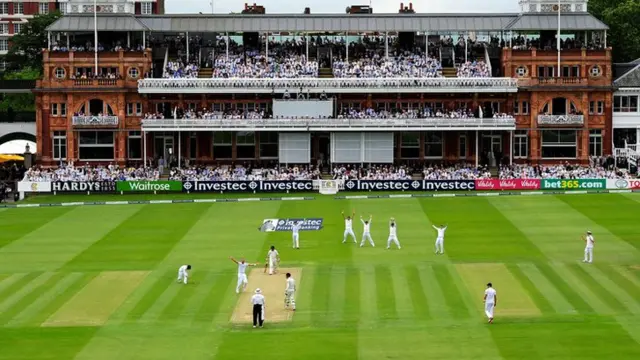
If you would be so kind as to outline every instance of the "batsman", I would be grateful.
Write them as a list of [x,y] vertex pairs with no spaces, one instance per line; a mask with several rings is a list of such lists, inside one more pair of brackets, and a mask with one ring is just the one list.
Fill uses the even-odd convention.
[[269,275],[271,275],[277,273],[277,269],[279,265],[280,261],[279,253],[278,252],[275,248],[275,246],[271,246],[269,251],[268,252],[264,272],[266,273],[268,267]]

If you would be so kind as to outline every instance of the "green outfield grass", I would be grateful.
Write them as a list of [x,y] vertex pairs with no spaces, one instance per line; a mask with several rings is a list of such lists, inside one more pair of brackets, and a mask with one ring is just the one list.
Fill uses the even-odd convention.
[[[165,359],[234,359],[239,357],[282,360],[319,359],[443,359],[640,359],[640,194],[581,195],[337,200],[321,196],[312,201],[152,204],[0,209],[0,359],[82,359],[90,360]],[[301,269],[296,312],[290,320],[266,323],[264,330],[231,321],[239,297],[235,294],[236,267],[227,257],[245,257],[251,261],[263,261],[270,244],[279,248],[283,267]],[[300,233],[301,250],[290,249],[291,233],[256,231],[264,218],[319,217],[325,221],[322,231]],[[373,214],[372,233],[377,248],[341,244],[344,225],[340,212],[353,210],[365,216]],[[483,290],[487,282],[493,282],[499,298],[494,325],[487,324],[482,309]],[[590,229],[597,238],[593,264],[583,264],[581,234]],[[402,250],[386,250],[387,220],[396,217]],[[430,225],[448,223],[444,255],[433,255],[435,232]],[[193,284],[184,286],[175,282],[179,265],[191,263]],[[109,201],[103,197],[37,197],[40,202],[85,201]],[[268,276],[254,273],[249,279],[249,291],[266,282]],[[268,306],[282,307],[283,297],[267,298]],[[358,221],[355,231],[359,236],[362,228]],[[138,199],[158,198],[146,194]]]

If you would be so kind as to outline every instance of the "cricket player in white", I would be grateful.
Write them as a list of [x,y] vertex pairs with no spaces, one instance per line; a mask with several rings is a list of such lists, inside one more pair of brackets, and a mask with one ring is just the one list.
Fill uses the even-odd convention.
[[395,244],[399,250],[401,247],[397,237],[397,228],[396,223],[394,218],[393,217],[390,219],[389,230],[389,235],[387,243],[387,249],[390,249],[392,243],[396,243]]
[[443,225],[439,226],[441,227],[437,227],[434,225],[431,226],[437,231],[437,238],[435,244],[435,253],[438,254],[444,254],[444,237],[447,226]]
[[361,221],[363,225],[363,232],[362,239],[360,244],[360,248],[364,246],[366,240],[369,240],[368,241],[372,247],[375,247],[375,245],[370,234],[370,227],[372,219],[372,215],[371,214],[369,220],[365,221],[361,215]]
[[286,276],[285,300],[285,308],[290,308],[294,311],[296,310],[295,299],[295,293],[296,287],[294,278],[292,277],[290,273],[287,273]]
[[594,238],[591,231],[587,231],[586,236],[582,237],[585,242],[584,258],[583,262],[588,263],[592,263],[593,259],[593,250],[595,242]]
[[273,275],[277,270],[278,265],[280,261],[279,254],[277,250],[276,251],[275,246],[271,246],[269,252],[268,250],[267,259],[267,263],[269,271],[269,275]]
[[246,274],[246,268],[249,266],[255,266],[259,263],[247,263],[243,257],[240,261],[238,261],[232,257],[229,258],[238,265],[238,280],[236,289],[236,293],[240,293],[240,291],[244,291],[248,283],[248,280]]
[[303,222],[301,221],[296,221],[292,226],[292,236],[293,248],[295,249],[299,249],[299,232],[302,226]]
[[343,242],[341,243],[346,243],[347,239],[348,236],[352,236],[354,243],[358,243],[355,235],[353,231],[352,221],[355,216],[355,209],[352,213],[352,216],[345,216],[343,210],[342,214],[345,221],[345,228],[343,238]]
[[492,283],[488,283],[485,292],[484,298],[485,308],[485,313],[489,320],[488,321],[489,323],[493,323],[494,313],[494,309],[497,305],[497,295],[496,290],[492,287]]
[[184,285],[188,283],[188,270],[191,270],[191,265],[183,265],[179,268],[177,282],[183,281]]

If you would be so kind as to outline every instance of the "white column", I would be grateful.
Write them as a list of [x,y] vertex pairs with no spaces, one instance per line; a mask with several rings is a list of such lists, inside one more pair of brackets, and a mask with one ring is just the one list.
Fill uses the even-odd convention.
[[181,166],[181,140],[182,134],[179,130],[178,133],[178,168],[182,167]]
[[269,34],[267,31],[265,34],[266,44],[266,49],[265,47],[266,54],[265,52],[267,62],[268,64],[269,56]]
[[51,50],[51,32],[47,32],[47,49],[50,50]]
[[349,45],[348,36],[348,32],[346,32],[345,35],[346,54],[346,58],[345,61],[348,62],[349,54]]
[[66,38],[66,43],[67,51],[69,51],[70,47],[70,37],[68,32]]
[[513,36],[513,32],[511,29],[509,37],[509,48],[512,49],[513,49],[512,42]]
[[146,33],[147,32],[143,31],[143,40],[142,38],[143,44],[143,51],[146,50]]
[[467,32],[467,37],[465,39],[465,63],[468,62],[468,35],[469,35]]
[[425,31],[425,59],[426,61],[429,57],[429,53],[428,48],[429,45],[428,40],[428,32]]
[[189,63],[190,59],[190,53],[189,38],[189,34],[190,33],[186,32],[186,53],[187,59],[186,57],[186,62]]
[[510,158],[509,163],[510,161],[510,165],[513,165],[514,147],[514,130],[513,130],[511,131],[510,132]]
[[306,61],[309,61],[309,38],[307,33],[305,33],[305,37],[306,55]]
[[143,154],[143,161],[144,167],[147,167],[147,151],[146,140],[146,136],[147,136],[145,131],[142,132]]
[[385,38],[384,36],[385,42],[385,58],[387,58],[388,60],[389,54],[389,49],[388,44],[389,40],[388,36],[388,32],[385,32]]
[[226,59],[228,62],[229,58],[229,41],[230,41],[229,37],[229,33],[227,31],[226,36]]
[[[636,133],[636,143],[637,147],[640,147],[640,128],[637,128]],[[613,135],[613,130],[612,133]]]
[[604,30],[604,46],[606,50],[607,47],[607,30]]
[[479,165],[479,160],[478,147],[479,149],[478,142],[478,130],[476,130],[475,135],[475,163],[476,169]]
[[131,36],[130,32],[127,32],[127,48],[130,48],[131,47],[130,42],[131,39],[130,34]]

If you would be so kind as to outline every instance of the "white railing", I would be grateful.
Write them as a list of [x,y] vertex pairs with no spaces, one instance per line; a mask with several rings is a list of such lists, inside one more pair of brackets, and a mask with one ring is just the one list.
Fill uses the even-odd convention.
[[584,125],[584,115],[538,115],[538,124],[541,125]]
[[198,78],[144,79],[138,81],[138,88],[140,93],[173,93],[177,91],[184,93],[224,93],[228,92],[241,93],[272,93],[297,92],[301,87],[304,92],[319,93],[323,92],[342,93],[355,93],[360,92],[377,93],[394,91],[407,92],[517,92],[517,79],[509,78],[492,78],[487,78],[294,78],[290,79],[252,78],[220,78],[202,79]]
[[118,116],[72,116],[72,124],[75,126],[117,126],[119,122]]
[[146,131],[179,130],[205,131],[210,130],[229,131],[238,130],[271,131],[366,131],[419,130],[425,129],[429,130],[482,129],[515,129],[515,120],[512,116],[503,118],[467,119],[434,118],[420,119],[146,119],[142,120],[142,129]]

